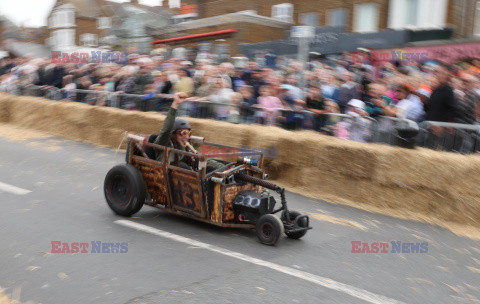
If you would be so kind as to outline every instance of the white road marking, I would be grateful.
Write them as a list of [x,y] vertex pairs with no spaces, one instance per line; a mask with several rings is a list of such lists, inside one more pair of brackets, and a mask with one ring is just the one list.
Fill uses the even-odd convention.
[[27,194],[31,192],[30,190],[23,189],[15,186],[0,182],[0,192],[7,192],[18,195],[23,195]]
[[403,302],[399,301],[380,295],[352,286],[324,277],[319,276],[303,271],[262,260],[216,246],[164,231],[145,225],[126,220],[118,220],[114,223],[124,226],[132,228],[169,239],[192,246],[198,247],[227,256],[231,257],[257,265],[261,266],[308,281],[327,288],[347,294],[354,297],[371,303],[380,304],[406,304]]

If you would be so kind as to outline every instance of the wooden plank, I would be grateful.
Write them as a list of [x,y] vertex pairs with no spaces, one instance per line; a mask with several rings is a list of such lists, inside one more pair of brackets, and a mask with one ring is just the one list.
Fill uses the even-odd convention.
[[213,209],[211,213],[211,217],[212,221],[219,223],[221,222],[220,204],[221,198],[221,184],[215,184],[214,187],[214,194]]
[[199,181],[197,176],[193,176],[176,170],[172,170],[170,174],[171,179],[172,195],[174,200],[173,203],[173,207],[178,210],[193,214],[203,218],[205,217],[205,211],[203,197],[202,192],[199,191]]
[[142,157],[134,156],[132,158],[132,165],[138,169],[142,176],[147,190],[155,201],[162,204],[168,204],[168,196],[166,176],[165,176],[163,167],[161,162],[154,161]]

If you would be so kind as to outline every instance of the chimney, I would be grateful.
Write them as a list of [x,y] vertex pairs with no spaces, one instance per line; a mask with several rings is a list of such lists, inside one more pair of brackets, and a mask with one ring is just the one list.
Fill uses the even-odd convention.
[[131,4],[134,5],[139,5],[138,0],[130,0]]

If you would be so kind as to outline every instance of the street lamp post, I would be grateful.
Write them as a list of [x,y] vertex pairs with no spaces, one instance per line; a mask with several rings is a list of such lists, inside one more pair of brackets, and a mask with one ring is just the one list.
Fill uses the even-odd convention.
[[[302,70],[305,71],[307,67],[307,63],[310,44],[310,40],[315,36],[315,28],[311,26],[293,26],[291,29],[291,38],[295,38],[298,39],[298,48],[297,59],[302,65]],[[299,84],[300,88],[305,88],[305,80],[302,72]]]

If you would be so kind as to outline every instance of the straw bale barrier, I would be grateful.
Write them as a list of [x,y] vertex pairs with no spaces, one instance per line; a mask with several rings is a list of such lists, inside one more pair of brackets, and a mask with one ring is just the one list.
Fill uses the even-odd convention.
[[[480,157],[473,155],[468,156],[419,148],[412,150],[377,144],[365,144],[337,139],[308,131],[291,132],[276,127],[239,125],[223,122],[189,118],[195,135],[204,136],[208,141],[240,147],[275,148],[278,153],[277,158],[266,158],[265,169],[276,182],[290,190],[312,197],[350,205],[371,211],[438,224],[448,228],[464,225],[480,229]],[[144,134],[157,133],[161,127],[165,116],[154,113],[145,113],[93,106],[70,102],[56,102],[34,97],[22,97],[0,94],[0,122],[36,129],[54,135],[118,149],[124,137],[125,131]]]

